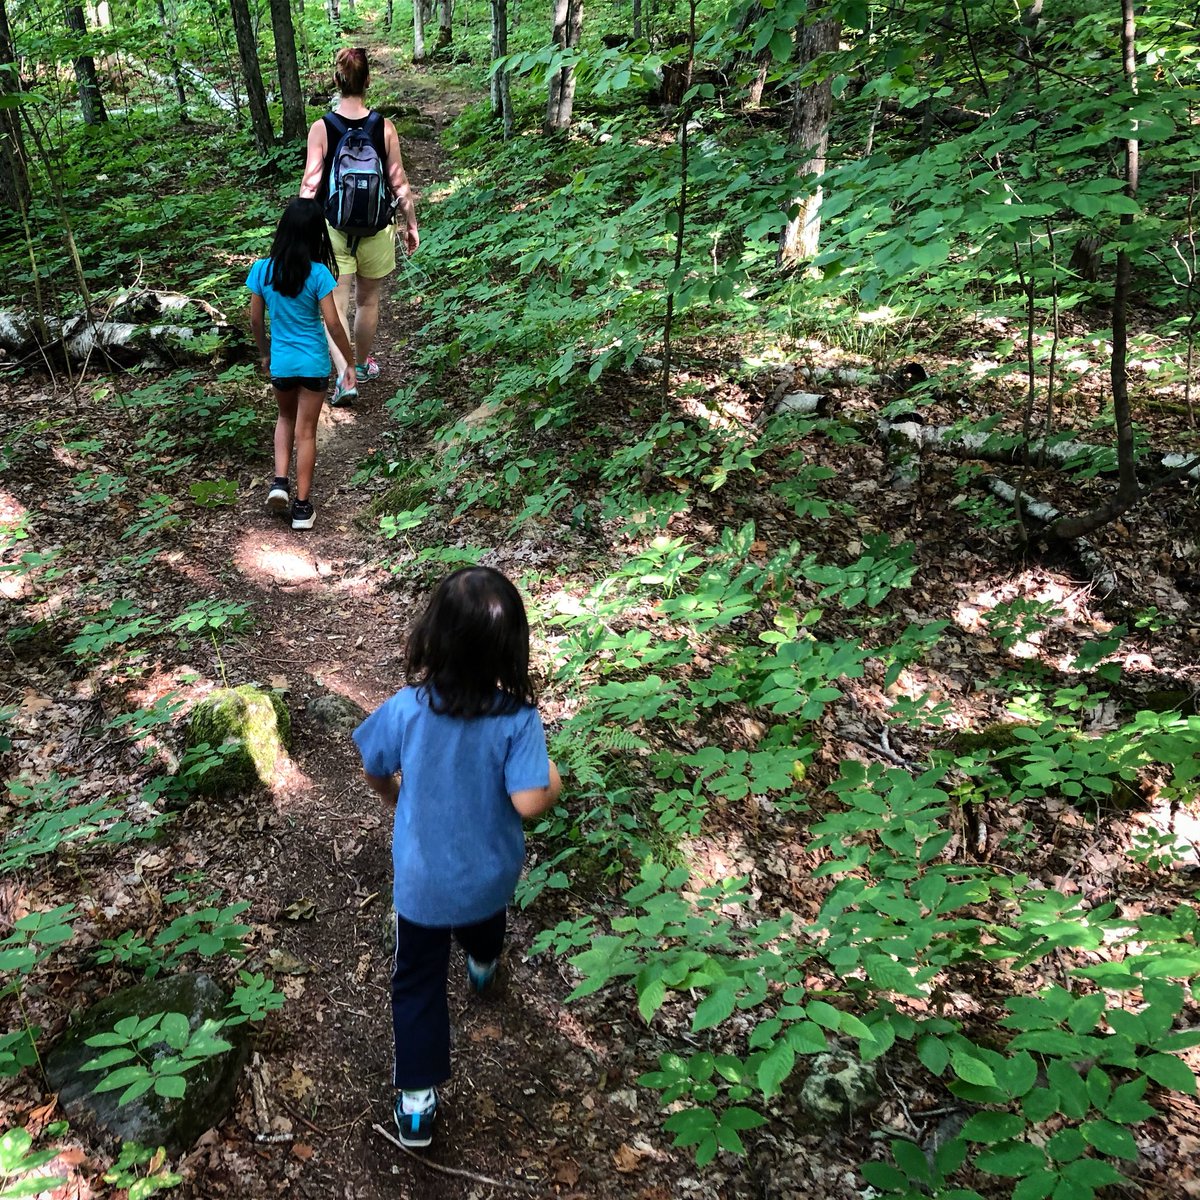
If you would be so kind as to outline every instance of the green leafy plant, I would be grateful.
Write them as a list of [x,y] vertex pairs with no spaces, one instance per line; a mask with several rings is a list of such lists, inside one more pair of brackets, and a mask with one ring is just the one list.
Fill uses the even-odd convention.
[[237,502],[237,482],[229,480],[216,480],[214,481],[197,481],[189,485],[188,491],[195,503],[202,507],[230,506]]
[[182,1176],[165,1168],[166,1154],[162,1148],[153,1151],[134,1142],[123,1142],[118,1157],[111,1167],[103,1176],[104,1181],[118,1188],[127,1189],[128,1200],[144,1200],[156,1192],[170,1189],[182,1183]]
[[233,601],[220,601],[210,598],[194,602],[167,624],[167,629],[173,632],[237,635],[245,632],[253,625],[248,615],[248,605]]
[[81,659],[96,658],[136,640],[158,631],[161,627],[161,619],[151,614],[145,614],[139,604],[123,597],[113,602],[109,608],[85,624],[80,634],[68,643],[67,650]]
[[[176,967],[191,953],[209,959],[223,954],[241,958],[245,953],[244,939],[251,929],[235,919],[249,908],[248,900],[222,906],[216,904],[218,893],[208,896],[201,908],[188,910],[175,917],[149,942],[144,935],[131,930],[101,941],[97,956],[98,963],[119,962],[152,978],[161,972]],[[190,901],[190,892],[182,889],[162,897],[166,904],[184,904]]]
[[14,1128],[0,1135],[0,1196],[5,1200],[16,1200],[20,1197],[31,1197],[55,1189],[67,1181],[64,1176],[31,1174],[55,1159],[59,1152],[57,1148],[33,1149],[33,1138],[24,1128]]
[[152,1090],[157,1096],[176,1099],[183,1097],[187,1086],[183,1075],[205,1060],[233,1048],[219,1035],[223,1023],[208,1018],[193,1031],[185,1014],[174,1012],[163,1012],[142,1017],[130,1016],[118,1021],[110,1032],[98,1033],[87,1039],[85,1044],[105,1052],[81,1066],[84,1071],[105,1073],[93,1090],[99,1092],[122,1090],[117,1103],[123,1105]]

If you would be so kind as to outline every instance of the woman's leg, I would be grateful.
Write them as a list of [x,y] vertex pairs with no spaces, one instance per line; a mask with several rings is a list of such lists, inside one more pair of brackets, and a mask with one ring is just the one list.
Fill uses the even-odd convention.
[[305,501],[309,500],[315,465],[317,425],[321,409],[325,399],[325,393],[299,388],[294,421],[297,472],[296,498]]
[[377,330],[380,308],[380,297],[384,278],[367,279],[358,274],[355,285],[355,306],[353,347],[357,364],[365,363],[373,348]]
[[285,478],[289,475],[292,454],[296,431],[298,395],[299,389],[294,388],[284,391],[276,388],[275,393],[278,409],[278,413],[274,436],[274,473],[276,477]]
[[393,1025],[395,1040],[394,1085],[399,1088],[412,1091],[438,1085],[450,1077],[450,1027],[446,989],[451,937],[449,929],[418,926],[396,914],[396,947],[391,984]]

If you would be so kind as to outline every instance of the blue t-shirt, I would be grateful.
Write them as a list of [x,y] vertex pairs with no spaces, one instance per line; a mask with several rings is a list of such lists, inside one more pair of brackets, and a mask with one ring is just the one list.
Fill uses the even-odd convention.
[[313,263],[308,277],[297,297],[286,297],[279,294],[267,279],[271,259],[259,259],[252,265],[245,284],[252,293],[263,297],[270,320],[270,374],[274,377],[327,377],[332,367],[321,309],[321,300],[336,288],[336,280],[324,264]]
[[504,908],[513,894],[524,860],[523,822],[511,803],[510,793],[549,786],[549,763],[543,726],[536,708],[523,704],[516,712],[471,718],[453,717],[432,711],[425,689],[405,688],[390,698],[353,732],[367,774],[386,778],[400,771],[401,781],[393,831],[394,908],[412,923],[428,926],[460,926],[483,920]]

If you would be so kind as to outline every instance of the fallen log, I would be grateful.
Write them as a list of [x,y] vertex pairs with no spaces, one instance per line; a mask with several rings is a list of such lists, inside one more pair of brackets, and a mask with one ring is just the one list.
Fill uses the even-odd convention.
[[178,293],[143,290],[120,291],[110,302],[64,317],[26,312],[0,312],[0,356],[20,363],[66,361],[76,365],[86,364],[98,356],[121,365],[139,363],[156,366],[170,366],[211,357],[216,344],[229,329],[226,317],[209,303]]
[[[1119,585],[1116,575],[1093,544],[1087,538],[1079,537],[1066,542],[1089,575],[1102,599],[1118,591]],[[1061,519],[1062,514],[1049,503],[1023,492],[1020,497],[1021,511],[1025,519],[1031,519],[1043,528],[1048,528]],[[999,499],[1010,505],[1016,505],[1018,496],[1017,489],[1005,481],[989,475],[986,480],[987,489]]]
[[[878,426],[884,443],[904,442],[916,449],[932,449],[939,452],[1000,464],[1024,465],[1025,455],[1019,435],[994,431],[966,432],[955,426],[926,426],[913,421],[885,421]],[[1101,475],[1116,475],[1118,470],[1115,449],[1069,438],[1035,439],[1029,443],[1029,463],[1044,464],[1063,469],[1078,469]],[[1148,452],[1140,459],[1168,472],[1184,467],[1194,456],[1172,453]],[[1180,476],[1200,483],[1200,465],[1194,465]]]

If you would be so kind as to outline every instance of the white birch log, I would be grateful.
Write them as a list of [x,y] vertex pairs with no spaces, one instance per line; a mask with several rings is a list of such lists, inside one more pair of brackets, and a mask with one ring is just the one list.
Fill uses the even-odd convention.
[[[1098,593],[1103,598],[1115,593],[1119,586],[1116,575],[1090,541],[1085,538],[1076,538],[1069,543],[1084,569],[1088,572]],[[1026,518],[1031,518],[1043,526],[1050,526],[1063,515],[1051,505],[1027,494],[1021,494],[1021,508]],[[1017,491],[1011,484],[990,475],[987,480],[987,487],[995,496],[1010,505],[1014,505],[1017,498]]]

